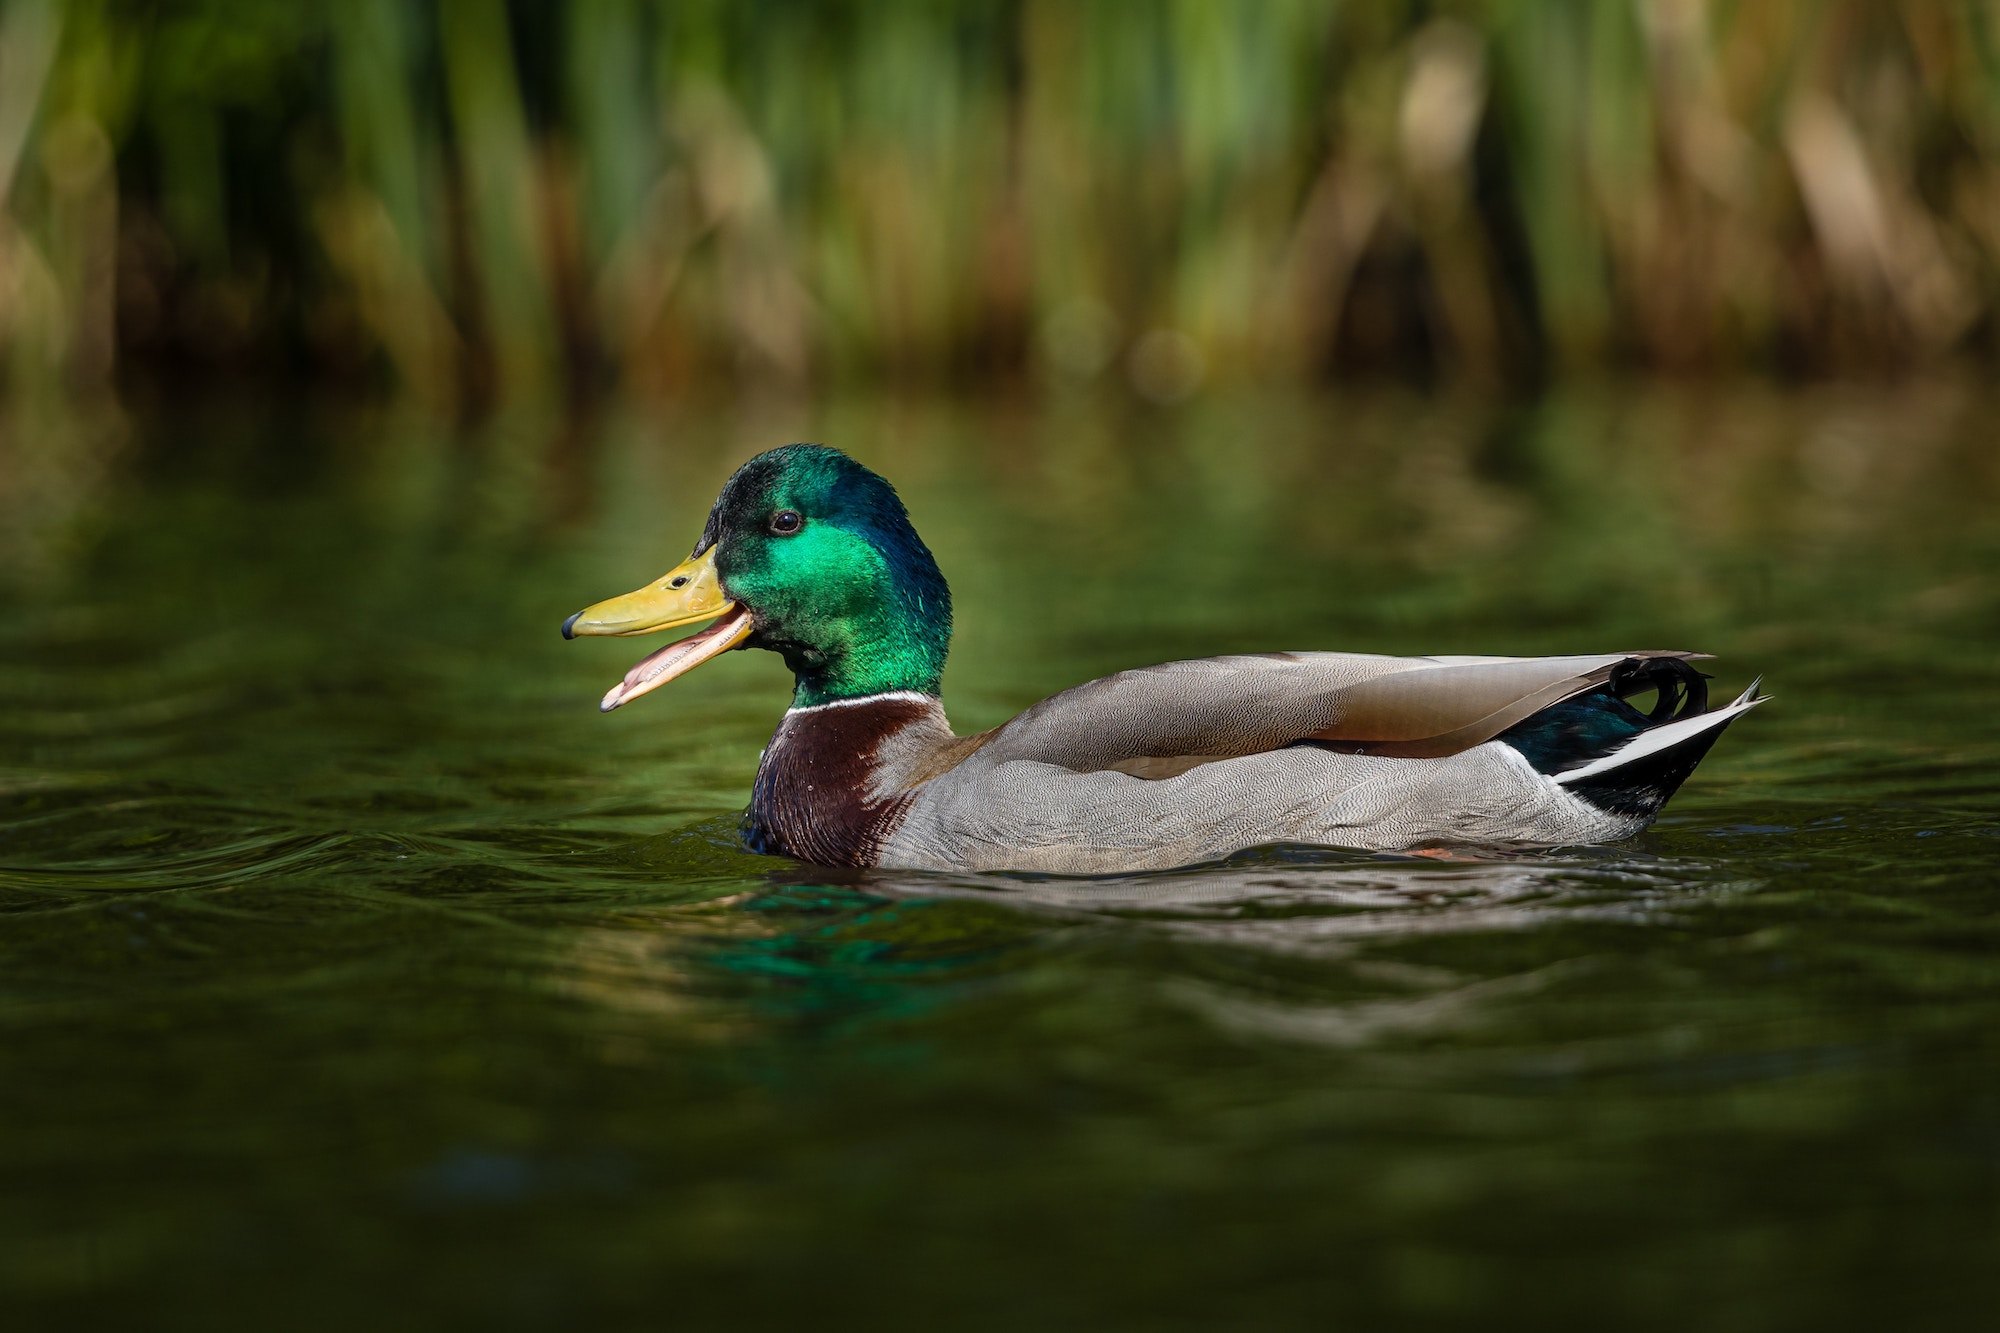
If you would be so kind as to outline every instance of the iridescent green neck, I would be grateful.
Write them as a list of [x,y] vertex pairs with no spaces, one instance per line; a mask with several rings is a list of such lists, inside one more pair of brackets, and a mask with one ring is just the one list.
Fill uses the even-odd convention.
[[805,707],[893,691],[938,694],[951,631],[950,594],[928,553],[910,532],[908,546],[866,527],[819,523],[777,548],[763,567],[745,570],[735,583],[758,611],[763,625],[751,642],[778,651],[796,676],[794,706]]
[[805,707],[893,692],[910,692],[938,696],[950,633],[948,623],[941,627],[893,599],[873,614],[845,617],[818,627],[811,644],[783,653],[795,676],[794,707]]

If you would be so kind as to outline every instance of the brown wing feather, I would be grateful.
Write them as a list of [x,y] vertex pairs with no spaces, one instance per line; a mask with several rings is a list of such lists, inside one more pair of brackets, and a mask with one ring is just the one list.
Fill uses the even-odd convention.
[[1115,769],[1144,777],[1171,777],[1202,761],[1255,754],[1307,739],[1373,753],[1420,757],[1450,755],[1484,742],[1542,708],[1604,684],[1620,663],[1634,658],[1698,656],[1688,652],[1647,652],[1547,658],[1395,658],[1356,654],[1300,653],[1201,659],[1124,672],[1053,695],[997,730],[987,743],[996,759],[1032,759],[1082,771]]
[[1365,752],[1410,757],[1442,757],[1481,744],[1544,708],[1607,683],[1620,663],[1637,658],[1694,656],[1685,652],[1636,652],[1611,658],[1550,658],[1489,661],[1391,675],[1364,682],[1340,693],[1341,715],[1334,724],[1307,739],[1350,744]]

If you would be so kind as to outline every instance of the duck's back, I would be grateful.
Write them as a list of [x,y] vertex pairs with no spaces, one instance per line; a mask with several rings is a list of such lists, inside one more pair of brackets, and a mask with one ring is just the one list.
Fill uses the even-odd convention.
[[1003,758],[1040,760],[1080,771],[1119,767],[1145,758],[1234,757],[1261,753],[1306,740],[1400,758],[1453,755],[1493,737],[1552,704],[1610,684],[1619,671],[1663,670],[1678,676],[1691,652],[1652,652],[1533,658],[1447,656],[1409,657],[1337,653],[1272,653],[1179,661],[1127,671],[1074,687],[1037,704],[997,730],[987,747]]

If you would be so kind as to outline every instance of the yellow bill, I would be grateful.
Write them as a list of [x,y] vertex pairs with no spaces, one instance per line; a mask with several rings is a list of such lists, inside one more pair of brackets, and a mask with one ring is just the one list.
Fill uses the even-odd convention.
[[716,619],[716,624],[643,658],[605,696],[599,707],[605,713],[682,675],[711,658],[742,643],[755,628],[750,612],[726,598],[714,563],[715,547],[700,556],[691,558],[643,589],[590,606],[565,621],[562,631],[565,639],[585,635],[631,637]]

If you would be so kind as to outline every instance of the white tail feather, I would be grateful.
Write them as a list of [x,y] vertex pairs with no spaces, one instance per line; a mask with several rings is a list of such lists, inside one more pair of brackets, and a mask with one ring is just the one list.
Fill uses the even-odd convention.
[[1768,699],[1757,694],[1759,679],[1731,704],[1694,717],[1670,723],[1644,731],[1619,749],[1584,766],[1555,775],[1555,781],[1561,784],[1571,784],[1677,746],[1703,732],[1721,727]]

